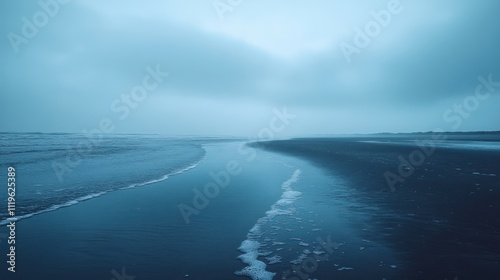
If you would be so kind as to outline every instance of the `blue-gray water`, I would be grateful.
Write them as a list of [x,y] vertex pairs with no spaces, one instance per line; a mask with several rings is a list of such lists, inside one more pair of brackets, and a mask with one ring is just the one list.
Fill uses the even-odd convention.
[[[136,279],[282,279],[294,279],[293,269],[308,260],[322,259],[309,275],[322,279],[335,275],[348,278],[370,274],[388,278],[398,272],[399,261],[387,245],[370,238],[364,230],[370,230],[363,211],[374,211],[354,201],[355,195],[343,181],[333,179],[306,161],[245,146],[244,141],[230,141],[190,139],[176,139],[148,136],[115,136],[105,138],[100,147],[87,156],[60,183],[50,165],[56,160],[63,161],[66,152],[82,139],[82,135],[29,135],[6,135],[2,162],[10,162],[16,167],[19,193],[18,211],[23,215],[49,210],[60,205],[68,206],[29,217],[17,223],[17,273],[13,275],[6,272],[6,266],[1,268],[0,273],[12,279],[113,279],[123,268]],[[179,210],[180,203],[193,206],[194,188],[202,190],[206,184],[215,181],[209,173],[227,170],[228,162],[237,162],[240,172],[230,178],[230,183],[198,213],[190,216],[188,225]],[[128,187],[157,180],[137,189]],[[6,250],[6,243],[0,243],[0,249]],[[158,180],[171,173],[167,180]],[[80,203],[70,203],[79,199]]]
[[[106,137],[66,173],[60,182],[52,164],[61,164],[86,136],[71,134],[3,134],[2,139],[2,172],[0,178],[4,183],[8,164],[15,166],[18,193],[17,214],[26,217],[16,223],[17,274],[8,273],[6,262],[0,268],[0,279],[124,279],[123,272],[135,279],[194,279],[205,280],[228,279],[422,279],[421,275],[431,275],[430,279],[442,279],[464,275],[466,280],[481,267],[482,276],[497,272],[498,250],[486,246],[499,243],[494,234],[498,228],[497,207],[499,185],[497,165],[499,154],[497,142],[450,142],[436,144],[436,151],[416,173],[394,192],[390,192],[383,175],[386,170],[398,170],[397,155],[409,155],[415,148],[413,143],[394,140],[381,142],[377,139],[321,139],[274,141],[255,146],[236,139],[169,138],[158,136],[123,135]],[[7,252],[6,227],[0,227],[0,252]],[[226,174],[230,168],[238,173],[227,177],[227,184],[218,183],[213,174]],[[217,186],[217,191],[204,200],[195,199],[200,192],[206,193],[206,186]],[[187,217],[182,215],[180,205],[197,208]],[[6,190],[0,196],[4,208]],[[205,205],[199,209],[193,205],[195,201]],[[223,181],[225,176],[215,175]]]
[[[17,203],[17,216],[21,218],[71,205],[119,189],[139,186],[166,179],[170,175],[193,167],[204,157],[204,150],[197,142],[186,139],[175,139],[156,136],[124,135],[107,136],[102,138],[89,136],[81,134],[0,134],[0,161],[2,170],[7,170],[8,165],[15,167],[17,174],[17,190],[16,195]],[[4,199],[0,204],[0,224],[6,224],[7,210],[6,196],[1,195]],[[5,179],[7,172],[1,172],[0,178]]]

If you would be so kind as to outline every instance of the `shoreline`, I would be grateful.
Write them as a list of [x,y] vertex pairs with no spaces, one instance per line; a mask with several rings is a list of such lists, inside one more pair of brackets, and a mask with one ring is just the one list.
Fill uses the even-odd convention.
[[[500,245],[495,201],[500,197],[500,186],[495,165],[500,158],[500,152],[440,148],[394,192],[390,191],[383,175],[385,171],[397,168],[397,155],[411,153],[416,148],[411,145],[395,145],[335,138],[281,140],[245,145],[241,154],[241,142],[205,144],[206,154],[196,167],[143,188],[127,188],[23,220],[16,225],[16,274],[5,279],[51,278],[72,274],[73,279],[99,279],[125,268],[127,274],[142,279],[163,279],[165,275],[174,279],[250,279],[235,274],[252,271],[259,266],[269,279],[301,277],[305,275],[312,279],[345,279],[373,277],[391,279],[442,279],[467,278],[478,275],[485,279],[499,271],[496,265],[500,257],[495,244]],[[194,203],[198,193],[206,193],[206,187],[219,184],[218,190],[211,194],[187,223],[178,205]],[[315,264],[315,269],[310,273],[306,263]],[[224,171],[229,176],[224,184]],[[7,244],[0,243],[2,251]],[[1,227],[0,236],[6,231]]]
[[407,256],[409,268],[406,272],[408,279],[452,279],[456,277],[468,279],[480,276],[485,280],[500,273],[500,248],[500,236],[500,220],[496,217],[500,210],[500,183],[497,165],[500,160],[500,150],[492,151],[451,149],[436,147],[435,153],[419,168],[398,187],[395,192],[391,192],[383,175],[388,170],[395,170],[398,166],[397,156],[410,154],[417,147],[413,145],[399,145],[368,143],[365,138],[296,139],[280,141],[256,142],[252,146],[305,159],[328,172],[340,173],[345,180],[349,181],[352,188],[364,194],[361,200],[367,204],[383,208],[382,214],[373,218],[385,240],[401,253]]
[[[253,235],[252,239],[260,246],[250,253],[260,255],[246,260],[266,263],[267,276],[276,273],[275,280],[283,276],[294,279],[292,271],[297,269],[318,279],[327,279],[333,275],[338,279],[365,278],[371,275],[389,279],[398,274],[402,266],[392,250],[353,225],[365,223],[367,210],[352,211],[349,207],[361,205],[350,201],[354,194],[346,193],[341,181],[333,181],[324,175],[323,171],[303,160],[246,147],[244,151],[257,153],[255,158],[239,153],[240,142],[208,144],[206,157],[196,168],[142,188],[135,188],[114,192],[23,220],[16,224],[16,274],[6,274],[6,268],[0,271],[1,279],[27,279],[38,278],[50,279],[71,278],[76,280],[110,278],[123,271],[137,279],[201,279],[206,280],[229,279],[246,280],[250,278],[236,275],[250,265],[237,258],[246,252],[239,251],[258,224],[262,235]],[[231,177],[231,182],[219,192],[199,214],[191,216],[191,223],[187,224],[178,207],[182,203],[191,202],[197,188],[201,189],[214,180],[210,173],[225,170],[227,163],[235,160],[241,163],[242,173]],[[290,177],[298,168],[303,172],[291,191],[288,187]],[[318,270],[310,273],[300,266],[307,262],[318,260]],[[4,249],[6,243],[0,243],[0,249]],[[335,201],[332,205],[329,196]]]
[[[119,272],[124,268],[128,274],[139,279],[163,279],[167,276],[172,279],[219,279],[223,277],[231,279],[247,279],[233,274],[245,266],[236,257],[241,254],[238,250],[250,227],[281,195],[280,182],[289,174],[285,168],[275,169],[276,176],[272,178],[257,178],[251,168],[262,169],[261,164],[269,170],[275,164],[263,155],[245,167],[249,170],[234,177],[228,187],[221,191],[199,215],[193,216],[191,224],[186,224],[178,208],[179,203],[191,202],[194,188],[202,187],[213,179],[208,174],[224,169],[228,161],[236,159],[244,163],[247,156],[239,155],[236,143],[206,144],[207,154],[198,166],[166,180],[150,184],[144,188],[131,188],[121,191],[116,191],[66,207],[21,220],[16,225],[16,273],[6,274],[6,267],[0,268],[0,277],[7,279],[33,279],[37,277],[47,279],[71,278],[75,280],[113,278],[112,270]],[[0,248],[3,252],[7,244],[1,240]],[[7,228],[1,227],[0,237]]]
[[[96,193],[92,193],[66,202],[62,204],[58,204],[35,212],[21,215],[13,218],[16,222],[31,218],[35,216],[43,214],[49,212],[56,211],[62,208],[70,207],[79,203],[105,195],[111,193],[145,186],[153,184],[167,180],[171,176],[178,175],[195,168],[203,161],[203,157],[199,161],[188,166],[172,172],[165,175],[157,179],[153,179],[145,182],[134,183],[128,186],[112,190],[109,190]],[[0,220],[0,226],[6,225],[10,222],[9,218],[4,220]]]

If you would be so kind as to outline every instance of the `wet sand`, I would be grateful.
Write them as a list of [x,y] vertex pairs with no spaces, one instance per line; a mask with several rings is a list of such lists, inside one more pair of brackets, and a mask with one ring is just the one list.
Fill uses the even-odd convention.
[[[486,279],[498,279],[500,272],[500,150],[496,149],[466,148],[462,145],[450,148],[437,146],[432,154],[426,157],[423,163],[415,166],[401,165],[403,173],[415,167],[414,173],[390,188],[384,175],[387,171],[399,176],[398,169],[401,164],[399,156],[409,160],[409,155],[419,148],[409,140],[415,140],[415,135],[405,137],[377,137],[298,139],[257,143],[255,147],[300,157],[308,160],[317,166],[347,181],[349,186],[362,194],[359,199],[368,205],[372,205],[383,210],[374,212],[371,218],[379,233],[378,239],[383,239],[402,255],[406,262],[402,279]],[[456,140],[479,141],[484,139],[480,136],[451,136]],[[498,144],[498,137],[486,137],[490,144]],[[416,138],[422,140],[431,138],[425,135]],[[449,140],[443,143],[458,143],[455,141]]]

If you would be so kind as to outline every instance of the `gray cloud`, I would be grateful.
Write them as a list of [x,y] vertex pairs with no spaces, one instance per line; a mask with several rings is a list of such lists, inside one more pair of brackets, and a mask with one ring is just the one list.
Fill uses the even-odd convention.
[[[0,30],[6,37],[0,44],[3,76],[0,117],[11,120],[0,127],[3,131],[65,131],[76,132],[96,125],[101,118],[111,114],[109,104],[140,82],[148,65],[159,65],[172,76],[137,111],[135,115],[120,125],[118,132],[141,132],[179,134],[226,134],[247,135],[265,123],[272,107],[288,106],[298,114],[296,127],[289,129],[288,134],[374,132],[380,131],[427,130],[444,125],[441,112],[475,91],[478,75],[486,76],[491,73],[500,80],[498,48],[500,44],[498,11],[500,4],[494,1],[443,1],[439,3],[400,1],[405,8],[359,55],[355,54],[351,63],[347,63],[339,46],[341,42],[352,42],[355,26],[362,27],[371,19],[370,11],[385,8],[389,1],[341,3],[337,1],[322,1],[288,4],[282,1],[270,3],[262,1],[245,2],[229,14],[225,22],[220,22],[209,1],[194,1],[188,5],[182,1],[148,1],[139,5],[132,1],[117,2],[79,1],[75,0],[61,7],[57,14],[26,44],[21,44],[18,55],[14,52],[6,35],[10,32],[21,33],[22,17],[30,18],[40,7],[34,2],[5,1],[0,4],[2,23]],[[467,130],[500,128],[492,119],[500,117],[494,110],[500,103],[498,97],[492,97],[462,128]],[[168,118],[184,121],[162,125],[156,124]]]

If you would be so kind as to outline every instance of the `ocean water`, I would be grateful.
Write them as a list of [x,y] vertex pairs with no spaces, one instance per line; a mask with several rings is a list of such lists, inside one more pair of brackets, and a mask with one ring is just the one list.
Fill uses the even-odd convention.
[[[81,134],[10,134],[0,134],[0,180],[6,183],[7,169],[10,165],[16,169],[16,215],[18,219],[28,218],[34,215],[73,205],[85,200],[97,197],[109,192],[146,185],[166,179],[170,175],[183,172],[196,166],[202,159],[205,153],[201,145],[195,140],[172,138],[150,135],[116,135],[99,138]],[[6,224],[7,212],[7,194],[2,194],[0,204],[0,224]]]
[[[54,158],[63,161],[67,150],[84,137],[80,135],[22,135],[17,152],[40,149],[35,143],[43,144],[44,151],[28,156],[15,157],[12,138],[2,148],[11,152],[1,157],[9,157],[16,169],[19,182],[18,192],[22,198],[18,204],[24,215],[46,212],[18,222],[17,230],[18,271],[16,275],[6,274],[7,279],[118,279],[116,275],[124,271],[135,279],[194,279],[205,280],[228,279],[366,279],[369,275],[376,279],[396,279],[403,266],[395,252],[376,235],[369,218],[380,210],[358,201],[359,193],[351,189],[349,184],[335,174],[330,174],[305,160],[246,146],[243,141],[220,141],[193,139],[173,139],[151,136],[114,136],[105,139],[99,150],[87,158],[60,182],[51,167]],[[207,205],[191,216],[188,224],[179,211],[179,204],[193,205],[196,189],[203,192],[208,183],[214,182],[212,172],[219,173],[226,169],[229,162],[237,162],[241,172],[231,178],[226,187],[221,187],[217,195],[208,199]],[[28,202],[38,205],[37,209],[30,209]],[[5,243],[0,243],[0,251],[6,250]],[[2,280],[7,269],[0,269]],[[170,174],[177,174],[163,181]],[[135,187],[153,182],[141,188]],[[65,197],[57,195],[65,192]]]
[[[439,259],[446,253],[451,260],[455,251],[475,250],[499,241],[493,234],[497,226],[498,177],[496,143],[476,141],[439,143],[435,153],[407,185],[396,192],[380,191],[387,185],[381,175],[387,170],[397,169],[397,155],[410,153],[415,142],[399,140],[363,143],[355,141],[324,143],[317,139],[313,146],[302,142],[299,147],[323,148],[321,160],[315,161],[292,155],[290,146],[285,153],[261,148],[266,144],[250,145],[239,139],[173,138],[150,135],[115,135],[105,137],[87,149],[78,151],[83,144],[98,141],[79,134],[0,134],[1,165],[0,180],[6,182],[8,165],[16,168],[16,213],[21,220],[16,224],[18,273],[8,274],[5,264],[0,270],[0,279],[120,279],[116,275],[126,272],[135,279],[194,279],[205,280],[228,279],[421,279],[420,274],[441,275],[440,279],[475,273],[476,269],[457,267]],[[477,264],[483,256],[497,251],[484,249],[477,256],[461,257],[464,262]],[[0,252],[7,252],[7,226],[0,228]],[[5,225],[6,188],[0,195],[2,222]],[[180,204],[196,208],[187,219],[180,210]],[[229,176],[226,171],[230,165],[237,166],[238,174]],[[476,267],[489,268],[490,262],[481,261]],[[447,234],[448,238],[433,238],[436,233]],[[341,165],[328,165],[335,158]],[[460,208],[476,210],[461,212]],[[453,187],[444,189],[450,181]],[[439,197],[453,197],[445,201]],[[486,274],[497,269],[491,267]],[[212,188],[208,196],[207,186]]]
[[360,194],[350,188],[349,183],[334,174],[328,174],[303,160],[283,155],[260,152],[267,162],[272,162],[275,170],[287,170],[280,185],[280,196],[261,215],[247,232],[246,237],[238,248],[240,252],[237,258],[244,266],[234,274],[254,280],[289,279],[364,279],[368,276],[378,279],[396,279],[403,265],[397,254],[384,242],[374,234],[375,230],[370,217],[382,210],[358,201]]

